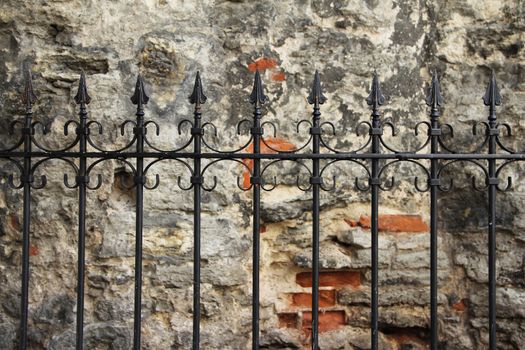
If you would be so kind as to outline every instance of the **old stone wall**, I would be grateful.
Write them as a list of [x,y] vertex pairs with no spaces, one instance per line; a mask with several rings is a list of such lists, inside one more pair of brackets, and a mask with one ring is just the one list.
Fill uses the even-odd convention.
[[[445,101],[441,121],[454,125],[455,136],[446,140],[454,149],[473,150],[483,137],[471,135],[472,124],[486,119],[487,111],[481,100],[491,69],[495,70],[503,98],[498,118],[512,125],[516,136],[504,138],[511,147],[524,150],[525,68],[525,2],[521,0],[458,1],[242,0],[111,0],[2,0],[0,4],[0,105],[2,126],[22,114],[23,64],[31,64],[37,97],[34,118],[52,126],[47,136],[38,131],[35,137],[45,146],[57,148],[73,140],[75,135],[63,136],[63,123],[77,114],[74,98],[81,69],[86,73],[90,93],[89,118],[103,124],[105,134],[92,136],[102,146],[115,149],[131,138],[131,130],[121,137],[117,126],[126,119],[134,119],[134,107],[129,101],[138,72],[143,74],[151,99],[146,108],[146,119],[157,121],[161,128],[160,136],[147,133],[158,148],[174,149],[190,138],[186,128],[180,136],[176,124],[193,113],[188,99],[196,72],[200,70],[208,100],[203,109],[203,121],[213,121],[218,127],[218,138],[206,131],[212,146],[230,150],[248,141],[247,133],[237,137],[235,125],[253,114],[248,98],[255,69],[261,71],[269,101],[264,105],[264,118],[278,125],[278,134],[265,136],[272,147],[287,150],[308,141],[307,126],[295,133],[296,122],[312,115],[305,98],[315,70],[319,68],[327,102],[322,107],[322,119],[334,123],[337,136],[327,138],[329,146],[343,150],[357,149],[367,138],[354,135],[359,121],[370,119],[366,99],[373,70],[379,71],[387,101],[382,110],[397,126],[399,135],[384,137],[395,149],[414,150],[425,138],[424,132],[414,136],[414,124],[429,117],[424,98],[432,70],[438,70]],[[202,349],[248,349],[251,343],[251,192],[241,192],[234,183],[250,180],[240,164],[224,162],[211,169],[206,178],[207,185],[217,175],[217,189],[203,195],[202,236]],[[268,179],[276,175],[281,186],[262,194],[261,301],[261,341],[265,348],[307,349],[310,329],[311,194],[295,188],[295,174],[308,181],[301,168],[290,164],[269,170]],[[321,231],[320,349],[369,349],[370,263],[369,194],[354,190],[354,176],[367,180],[357,167],[342,163],[325,176],[337,175],[336,190],[322,194]],[[192,306],[192,193],[177,188],[177,177],[186,185],[190,175],[176,162],[161,162],[150,171],[161,175],[160,187],[145,194],[143,345],[144,349],[190,349]],[[383,349],[425,349],[429,332],[429,194],[416,192],[412,177],[424,175],[417,168],[403,164],[384,177],[396,174],[396,187],[380,196],[380,338]],[[98,166],[104,185],[97,191],[89,191],[87,212],[86,349],[129,349],[132,341],[134,252],[134,192],[120,186],[130,180],[130,170],[116,160]],[[444,349],[486,349],[488,340],[486,194],[473,191],[468,184],[471,175],[484,182],[478,170],[460,164],[444,176],[455,179],[460,188],[440,195],[439,272],[440,338]],[[30,344],[33,349],[74,349],[78,194],[62,185],[64,165],[57,162],[41,170],[49,179],[46,189],[32,192],[30,308]],[[498,194],[498,340],[502,349],[525,348],[525,186],[522,164],[514,164],[501,176],[514,178],[513,190]],[[20,298],[22,197],[20,191],[8,189],[5,179],[12,169],[3,164],[0,197],[0,349],[16,348]],[[6,145],[11,140],[4,127],[1,144]]]

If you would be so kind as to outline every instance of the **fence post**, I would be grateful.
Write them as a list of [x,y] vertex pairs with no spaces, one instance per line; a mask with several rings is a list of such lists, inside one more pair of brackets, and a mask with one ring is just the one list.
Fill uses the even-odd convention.
[[191,133],[193,137],[195,158],[194,159],[194,173],[191,181],[193,185],[194,197],[194,249],[193,254],[194,266],[193,297],[193,350],[198,350],[200,346],[200,275],[201,243],[201,187],[202,183],[201,170],[201,139],[203,132],[201,125],[201,104],[205,103],[207,99],[203,92],[202,85],[199,72],[197,72],[193,92],[189,97],[189,102],[195,105],[194,114],[194,121]]
[[[438,317],[437,301],[438,295],[438,268],[437,264],[438,244],[438,230],[437,226],[438,214],[438,191],[440,182],[438,177],[439,163],[437,159],[430,160],[430,176],[429,180],[430,194],[430,280],[431,284],[430,289],[430,299],[431,307],[430,314],[431,320],[430,324],[431,338],[431,350],[438,350],[438,325],[437,321]],[[440,114],[440,107],[443,103],[443,99],[441,95],[437,72],[434,72],[426,101],[426,104],[431,107],[430,116],[430,127],[428,131],[430,139],[431,153],[435,154],[439,153],[439,138],[442,132],[439,120]]]
[[[378,158],[371,159],[371,176],[370,180],[371,196],[371,266],[372,270],[371,279],[372,284],[371,289],[371,346],[372,350],[378,350],[378,208],[380,179],[378,178],[380,170]],[[374,155],[380,153],[380,138],[383,132],[380,117],[379,107],[383,104],[385,99],[381,92],[378,74],[374,71],[370,94],[367,99],[367,104],[372,107],[372,126],[370,133],[372,140],[371,151]]]
[[[489,159],[488,164],[488,252],[489,298],[489,346],[490,350],[496,350],[496,253],[496,193],[498,182],[496,171],[496,159]],[[497,84],[494,71],[492,71],[490,81],[483,99],[484,105],[489,106],[488,127],[488,154],[496,154],[497,137],[499,133],[496,112],[496,106],[501,105],[501,98]]]
[[[252,292],[252,349],[255,350],[259,349],[259,272],[260,250],[260,194],[261,178],[260,174],[261,170],[260,163],[260,159],[256,158],[253,161],[253,173],[250,181],[253,187],[253,243]],[[251,129],[251,134],[253,138],[253,154],[257,155],[260,154],[261,137],[263,132],[260,121],[262,116],[261,106],[268,99],[264,96],[262,81],[258,69],[255,74],[253,90],[250,96],[250,103],[254,105],[253,122],[253,126]]]
[[30,206],[32,177],[31,172],[31,160],[32,142],[31,138],[32,126],[32,107],[37,98],[34,92],[32,82],[31,71],[27,69],[26,74],[25,90],[22,97],[22,101],[25,105],[25,117],[23,130],[23,138],[24,156],[22,180],[23,180],[23,235],[22,258],[22,282],[21,305],[20,336],[19,349],[23,350],[27,349],[28,317],[29,277],[30,271],[29,259],[30,241]]
[[136,150],[137,154],[136,161],[136,175],[135,179],[136,199],[136,230],[135,253],[135,280],[134,303],[134,337],[133,346],[135,350],[141,349],[141,298],[142,276],[142,253],[143,231],[143,189],[145,180],[144,175],[144,159],[142,155],[144,151],[144,135],[145,131],[144,124],[144,105],[148,104],[149,98],[146,94],[142,77],[139,73],[136,84],[135,91],[131,99],[132,103],[137,105],[136,120],[136,124],[134,131],[136,138]]
[[[319,160],[320,159],[316,158],[312,160],[312,175],[310,179],[313,193],[312,206],[312,350],[318,350],[318,306],[319,284],[319,245],[320,223],[320,188],[321,182]],[[313,154],[320,154],[320,137],[321,133],[320,120],[320,105],[326,101],[326,97],[322,93],[319,73],[316,69],[312,86],[311,91],[308,97],[308,103],[313,105],[312,122],[312,127],[309,129],[312,136],[312,147]]]
[[77,306],[76,329],[76,350],[83,350],[84,302],[85,259],[85,225],[86,203],[86,188],[87,184],[86,165],[86,149],[87,141],[86,139],[88,130],[86,126],[87,116],[87,111],[86,106],[90,103],[91,99],[88,94],[84,71],[80,77],[78,92],[74,98],[76,104],[80,105],[79,118],[79,123],[77,131],[79,139],[79,150],[80,154],[79,161],[79,172],[76,180],[78,187],[79,202],[78,235],[78,255],[77,259],[78,263],[77,271]]

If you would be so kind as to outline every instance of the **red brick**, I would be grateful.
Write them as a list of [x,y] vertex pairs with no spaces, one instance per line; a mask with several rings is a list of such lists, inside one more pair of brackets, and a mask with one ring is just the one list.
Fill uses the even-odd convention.
[[462,312],[466,310],[468,305],[466,299],[461,299],[461,300],[453,304],[452,303],[452,308],[458,311]]
[[[428,232],[429,228],[427,224],[423,221],[420,215],[391,214],[386,214],[378,216],[378,231],[395,232]],[[367,215],[362,215],[359,220],[358,225],[364,228],[371,228],[371,218]]]
[[35,246],[31,245],[30,246],[29,251],[29,255],[31,256],[35,256],[39,254],[39,248]]
[[[330,310],[332,311],[319,312],[319,324],[318,326],[319,332],[325,332],[337,329],[345,325],[346,323],[346,318],[344,310]],[[312,328],[312,316],[311,312],[303,312],[302,325],[302,330],[305,332],[310,333]]]
[[[293,293],[291,295],[292,301],[292,305],[296,307],[312,307],[312,293]],[[335,290],[319,290],[319,307],[329,307],[335,305],[336,299]]]
[[9,222],[11,227],[16,231],[20,231],[21,228],[20,221],[17,215],[13,214],[9,215]]
[[261,71],[271,68],[273,68],[277,66],[277,62],[275,59],[269,58],[262,58],[253,62],[248,65],[248,70],[251,72],[255,72],[257,69]]
[[[290,151],[296,149],[295,145],[281,138],[269,137],[265,139],[266,144],[261,142],[261,153],[266,154],[271,154],[277,152],[267,147],[269,146],[274,149],[280,151]],[[246,169],[244,169],[243,174],[243,187],[246,188],[250,187],[250,172]],[[249,159],[244,159],[243,161],[248,167],[251,171],[253,168],[253,160]],[[246,148],[246,152],[249,153],[253,152],[253,143]]]
[[351,227],[357,227],[358,225],[358,221],[351,219],[344,219],[345,222]]
[[268,230],[267,229],[265,225],[261,225],[260,228],[260,233],[264,233]]
[[284,71],[280,71],[278,72],[274,72],[271,77],[272,80],[275,81],[280,81],[278,82],[284,81],[286,80],[286,76]]
[[[341,286],[345,286],[349,285],[355,288],[359,287],[361,284],[361,279],[360,272],[356,271],[327,271],[319,273],[319,286],[331,286],[336,287]],[[303,287],[312,287],[312,283],[311,272],[301,272],[296,275],[296,282]]]
[[279,313],[278,316],[279,323],[279,327],[284,328],[297,328],[298,322],[298,315],[295,313]]

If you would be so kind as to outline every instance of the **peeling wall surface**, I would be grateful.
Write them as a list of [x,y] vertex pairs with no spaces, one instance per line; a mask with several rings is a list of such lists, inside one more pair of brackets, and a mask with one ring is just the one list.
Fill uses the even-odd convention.
[[[365,101],[374,68],[378,71],[387,100],[381,111],[397,125],[398,136],[384,136],[396,149],[415,150],[426,136],[413,134],[416,123],[429,118],[424,99],[433,69],[440,75],[444,104],[440,121],[454,125],[455,137],[446,139],[453,148],[472,152],[484,137],[472,135],[472,125],[487,119],[488,112],[481,101],[492,68],[496,74],[503,99],[497,118],[512,125],[516,136],[504,137],[510,148],[525,149],[525,49],[525,2],[521,0],[419,0],[274,0],[259,1],[193,0],[55,0],[2,0],[0,4],[0,103],[3,146],[9,142],[6,124],[22,114],[23,66],[30,63],[37,97],[33,119],[51,124],[51,133],[34,135],[46,146],[57,148],[74,139],[74,135],[63,136],[62,124],[78,115],[73,99],[81,70],[85,71],[91,98],[88,117],[104,125],[104,135],[92,135],[101,146],[117,148],[131,138],[131,131],[121,137],[117,125],[135,116],[130,99],[138,72],[143,74],[150,97],[145,116],[161,125],[160,136],[147,134],[158,148],[171,149],[182,145],[190,136],[186,128],[180,136],[176,125],[184,118],[192,118],[192,107],[188,102],[196,72],[200,71],[208,100],[203,107],[203,122],[212,121],[218,126],[218,137],[210,137],[212,146],[227,150],[248,142],[248,133],[237,136],[235,127],[241,119],[253,117],[248,99],[255,69],[260,69],[269,100],[264,106],[263,121],[273,121],[278,127],[277,135],[268,139],[273,147],[286,150],[308,141],[307,126],[296,134],[296,122],[312,117],[306,97],[315,69],[319,69],[327,101],[322,107],[321,120],[335,123],[336,137],[327,137],[329,146],[346,151],[361,145],[367,137],[355,135],[357,122],[371,118]],[[250,181],[239,163],[222,162],[208,172],[206,183],[217,175],[217,189],[203,194],[202,233],[202,349],[249,349],[251,345],[251,193],[238,190],[236,180]],[[187,185],[188,171],[175,162],[160,162],[151,172],[160,174],[160,188],[145,193],[142,334],[143,349],[190,349],[192,332],[193,196],[177,188],[177,178]],[[261,273],[261,346],[268,349],[308,349],[311,317],[311,193],[295,188],[296,174],[308,179],[295,164],[286,164],[269,170],[268,179],[276,176],[281,185],[271,192],[262,192]],[[367,178],[357,167],[340,163],[325,177],[338,176],[336,190],[321,194],[320,348],[325,349],[368,349],[370,345],[370,194],[354,190],[354,177]],[[413,178],[425,174],[404,163],[385,176],[397,175],[394,189],[380,194],[379,243],[379,302],[380,344],[383,349],[426,349],[429,333],[429,196],[414,189]],[[87,349],[130,349],[132,341],[135,219],[135,194],[120,185],[130,179],[129,171],[118,161],[108,161],[96,168],[103,178],[102,188],[88,192],[86,254],[85,344]],[[439,196],[439,333],[442,349],[486,349],[488,344],[487,249],[486,192],[474,192],[469,185],[471,175],[483,182],[481,171],[461,163],[443,176],[454,178],[459,188]],[[63,187],[64,165],[57,161],[41,170],[49,179],[46,189],[32,191],[29,309],[29,340],[31,349],[73,349],[75,336],[78,192]],[[513,177],[513,189],[497,196],[497,332],[500,349],[525,349],[525,178],[522,164],[513,164],[500,175]],[[20,313],[22,193],[8,188],[5,179],[11,170],[3,164],[0,203],[0,349],[16,349]]]

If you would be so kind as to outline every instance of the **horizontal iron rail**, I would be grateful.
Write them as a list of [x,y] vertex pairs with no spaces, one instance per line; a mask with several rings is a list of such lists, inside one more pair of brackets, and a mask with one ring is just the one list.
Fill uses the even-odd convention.
[[106,153],[98,152],[88,152],[84,153],[76,152],[37,152],[26,153],[22,152],[0,152],[0,158],[22,158],[27,155],[33,158],[78,158],[83,157],[97,159],[128,159],[139,157],[143,158],[162,159],[193,159],[197,158],[208,159],[257,159],[306,160],[317,159],[340,160],[363,159],[361,160],[374,159],[386,159],[399,160],[414,159],[429,160],[433,159],[452,160],[488,160],[492,159],[501,160],[525,160],[525,153],[501,154],[467,153],[441,153],[437,154],[415,153],[394,153],[390,154],[358,153],[322,153],[318,154],[310,153],[286,154],[272,153],[261,154],[247,153],[199,153],[185,152],[181,153],[159,152],[146,152],[142,153],[132,152]]

